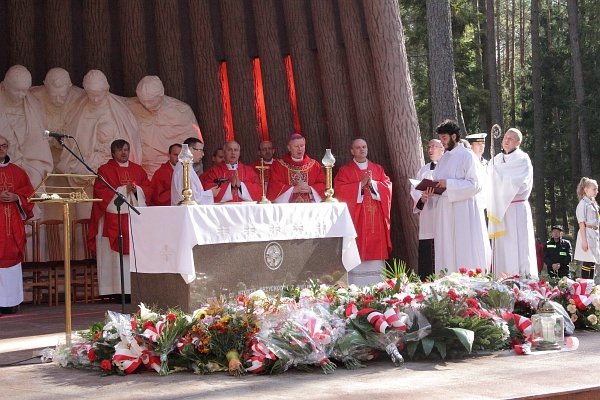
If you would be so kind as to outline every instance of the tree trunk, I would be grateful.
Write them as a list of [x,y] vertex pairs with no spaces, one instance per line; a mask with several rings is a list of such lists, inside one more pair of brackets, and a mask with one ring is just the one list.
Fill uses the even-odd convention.
[[454,54],[452,38],[450,0],[426,0],[429,64],[429,71],[431,92],[432,124],[436,126],[446,119],[458,120],[456,106],[457,102],[454,63]]
[[376,81],[373,66],[373,60],[370,52],[369,41],[365,26],[364,15],[360,6],[359,0],[340,0],[339,5],[341,20],[341,26],[347,55],[350,84],[357,116],[358,130],[355,137],[351,138],[362,137],[367,141],[369,150],[369,158],[383,166],[387,173],[391,174],[391,164],[389,160],[389,154],[385,145],[385,135],[382,121],[380,104],[377,95]]
[[83,5],[83,25],[84,59],[81,60],[84,66],[84,76],[90,69],[96,69],[102,71],[107,78],[109,85],[112,81],[111,54],[112,39],[111,41],[111,24],[109,12],[108,0],[84,0]]
[[8,0],[6,4],[8,17],[9,51],[9,67],[18,64],[25,67],[33,74],[35,69],[34,30],[35,25],[34,0],[26,0],[22,1],[16,0]]
[[365,18],[370,40],[379,99],[381,103],[386,140],[390,153],[394,179],[394,191],[393,206],[399,209],[400,218],[394,223],[402,226],[399,253],[410,268],[417,269],[418,257],[418,220],[412,212],[413,203],[409,193],[409,178],[414,177],[423,162],[423,153],[421,149],[421,137],[415,108],[402,27],[398,2],[394,0],[364,0]]
[[124,95],[132,97],[137,95],[135,90],[139,81],[146,75],[147,67],[146,30],[145,32],[144,0],[119,0],[118,4],[119,18],[119,23],[121,35],[121,48],[123,60],[123,71]]
[[585,100],[585,90],[580,48],[579,39],[579,21],[577,0],[567,0],[571,56],[573,67],[573,72],[577,109],[578,127],[581,156],[582,174],[588,177],[592,175],[591,155],[589,138],[586,121],[587,115]]
[[320,76],[318,70],[318,56],[311,48],[310,39],[314,33],[309,29],[311,23],[308,0],[284,0],[284,11],[295,85],[298,108],[302,133],[307,138],[306,151],[309,156],[320,160],[330,142],[323,105],[324,102]]
[[253,3],[259,55],[261,62],[264,95],[269,129],[269,138],[273,143],[278,158],[287,152],[287,142],[290,135],[294,132],[292,104],[290,98],[290,88],[287,81],[285,59],[282,53],[282,46],[279,28],[284,22],[277,20],[276,0],[254,0]]
[[245,20],[244,3],[236,0],[220,0],[221,5],[223,28],[223,40],[227,66],[227,70],[230,93],[231,108],[235,140],[240,144],[241,150],[240,161],[248,164],[255,160],[255,151],[261,138],[258,128],[257,111],[255,104],[254,70],[251,57],[249,55],[248,44],[249,26]]
[[[500,95],[496,57],[496,42],[495,23],[494,0],[486,0],[486,52],[485,57],[486,59],[488,83],[490,98],[490,103],[491,125],[497,124],[503,127],[503,122]],[[494,149],[500,149],[500,140],[491,137],[490,140],[494,140]]]
[[[225,96],[219,78],[220,62],[216,60],[213,33],[211,26],[212,20],[208,2],[203,1],[189,0],[189,5],[192,37],[191,42],[195,68],[196,86],[196,91],[198,98],[198,119],[205,143],[205,156],[203,162],[206,171],[212,164],[211,157],[215,149],[221,147],[226,139],[226,127],[227,121],[225,111]],[[197,23],[197,21],[205,21],[205,23]]]
[[71,9],[69,3],[61,0],[46,0],[46,22],[45,26],[47,55],[47,64],[49,68],[59,67],[63,68],[71,73],[73,72],[72,21]]
[[356,116],[349,82],[345,51],[343,46],[341,34],[336,28],[336,18],[339,14],[335,9],[333,1],[311,0],[311,7],[315,30],[315,37],[319,53],[320,70],[323,87],[324,101],[330,135],[331,147],[336,155],[336,162],[338,166],[343,165],[350,161],[352,157],[349,151],[351,141],[356,135]]
[[534,141],[535,145],[533,165],[535,166],[534,180],[535,208],[535,228],[536,232],[540,233],[545,231],[545,198],[544,175],[545,168],[544,163],[544,151],[545,143],[543,131],[542,81],[541,74],[541,50],[539,32],[540,26],[538,0],[531,0],[531,29],[532,51],[532,76],[534,127]]
[[183,63],[181,48],[181,36],[179,20],[177,0],[155,0],[155,6],[154,10],[155,18],[155,35],[157,47],[159,78],[160,76],[165,89],[165,94],[186,102],[186,97],[184,80]]
[[[477,14],[477,24],[475,32],[475,59],[477,70],[481,70],[481,76],[478,83],[481,90],[484,91],[488,90],[489,85],[488,84],[486,65],[487,58],[486,55],[487,44],[486,35],[486,26],[485,19],[481,16],[485,14],[485,0],[473,0],[475,11]],[[489,102],[482,98],[478,105],[479,117],[479,132],[487,132],[491,125],[488,123],[490,110]]]

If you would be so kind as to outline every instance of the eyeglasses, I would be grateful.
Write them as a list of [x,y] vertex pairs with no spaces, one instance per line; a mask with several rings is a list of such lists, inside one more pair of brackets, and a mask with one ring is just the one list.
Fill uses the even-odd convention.
[[8,144],[2,144],[1,146],[0,144],[0,149],[5,150],[8,148]]
[[192,148],[194,147],[190,148],[195,151],[203,152],[203,149],[201,148]]

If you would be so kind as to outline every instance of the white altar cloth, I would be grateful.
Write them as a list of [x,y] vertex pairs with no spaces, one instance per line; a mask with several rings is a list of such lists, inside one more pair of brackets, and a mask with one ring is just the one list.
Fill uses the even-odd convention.
[[138,273],[180,273],[187,284],[196,278],[192,248],[196,245],[200,245],[322,238],[343,237],[342,262],[347,272],[361,263],[355,240],[356,232],[347,207],[345,203],[266,204],[244,203],[228,203],[213,205],[157,207],[139,207],[140,215],[130,212],[130,271]]

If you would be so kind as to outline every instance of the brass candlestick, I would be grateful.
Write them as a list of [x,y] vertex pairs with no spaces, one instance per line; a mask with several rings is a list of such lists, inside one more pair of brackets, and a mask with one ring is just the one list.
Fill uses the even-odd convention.
[[182,149],[178,157],[179,161],[182,163],[183,169],[183,188],[182,193],[183,199],[177,205],[196,205],[198,203],[191,199],[193,194],[190,184],[190,179],[189,175],[190,167],[193,161],[193,156],[189,148],[188,144],[183,144]]
[[265,193],[265,187],[264,174],[265,170],[271,168],[269,167],[264,165],[264,160],[261,156],[261,165],[259,166],[254,167],[259,170],[260,175],[260,179],[262,187],[262,195],[261,199],[256,203],[258,204],[270,204],[271,202],[266,198]]
[[323,202],[338,202],[337,199],[333,198],[334,192],[332,185],[332,169],[335,163],[335,158],[332,154],[330,149],[326,149],[326,153],[322,160],[322,162],[326,170],[326,188],[325,192],[326,198]]

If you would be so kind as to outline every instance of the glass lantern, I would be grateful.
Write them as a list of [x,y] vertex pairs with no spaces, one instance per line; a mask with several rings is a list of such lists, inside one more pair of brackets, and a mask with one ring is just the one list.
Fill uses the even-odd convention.
[[554,308],[549,301],[542,301],[538,308],[538,313],[531,317],[533,331],[532,336],[532,340],[538,343],[537,349],[541,351],[548,350],[561,350],[561,343],[564,342],[564,323],[563,316],[555,312]]
[[191,163],[193,160],[193,156],[189,148],[189,144],[182,144],[182,149],[178,157],[178,160],[183,163]]
[[325,167],[333,167],[335,163],[335,158],[332,153],[331,150],[332,149],[326,149],[326,153],[322,160],[322,162]]

